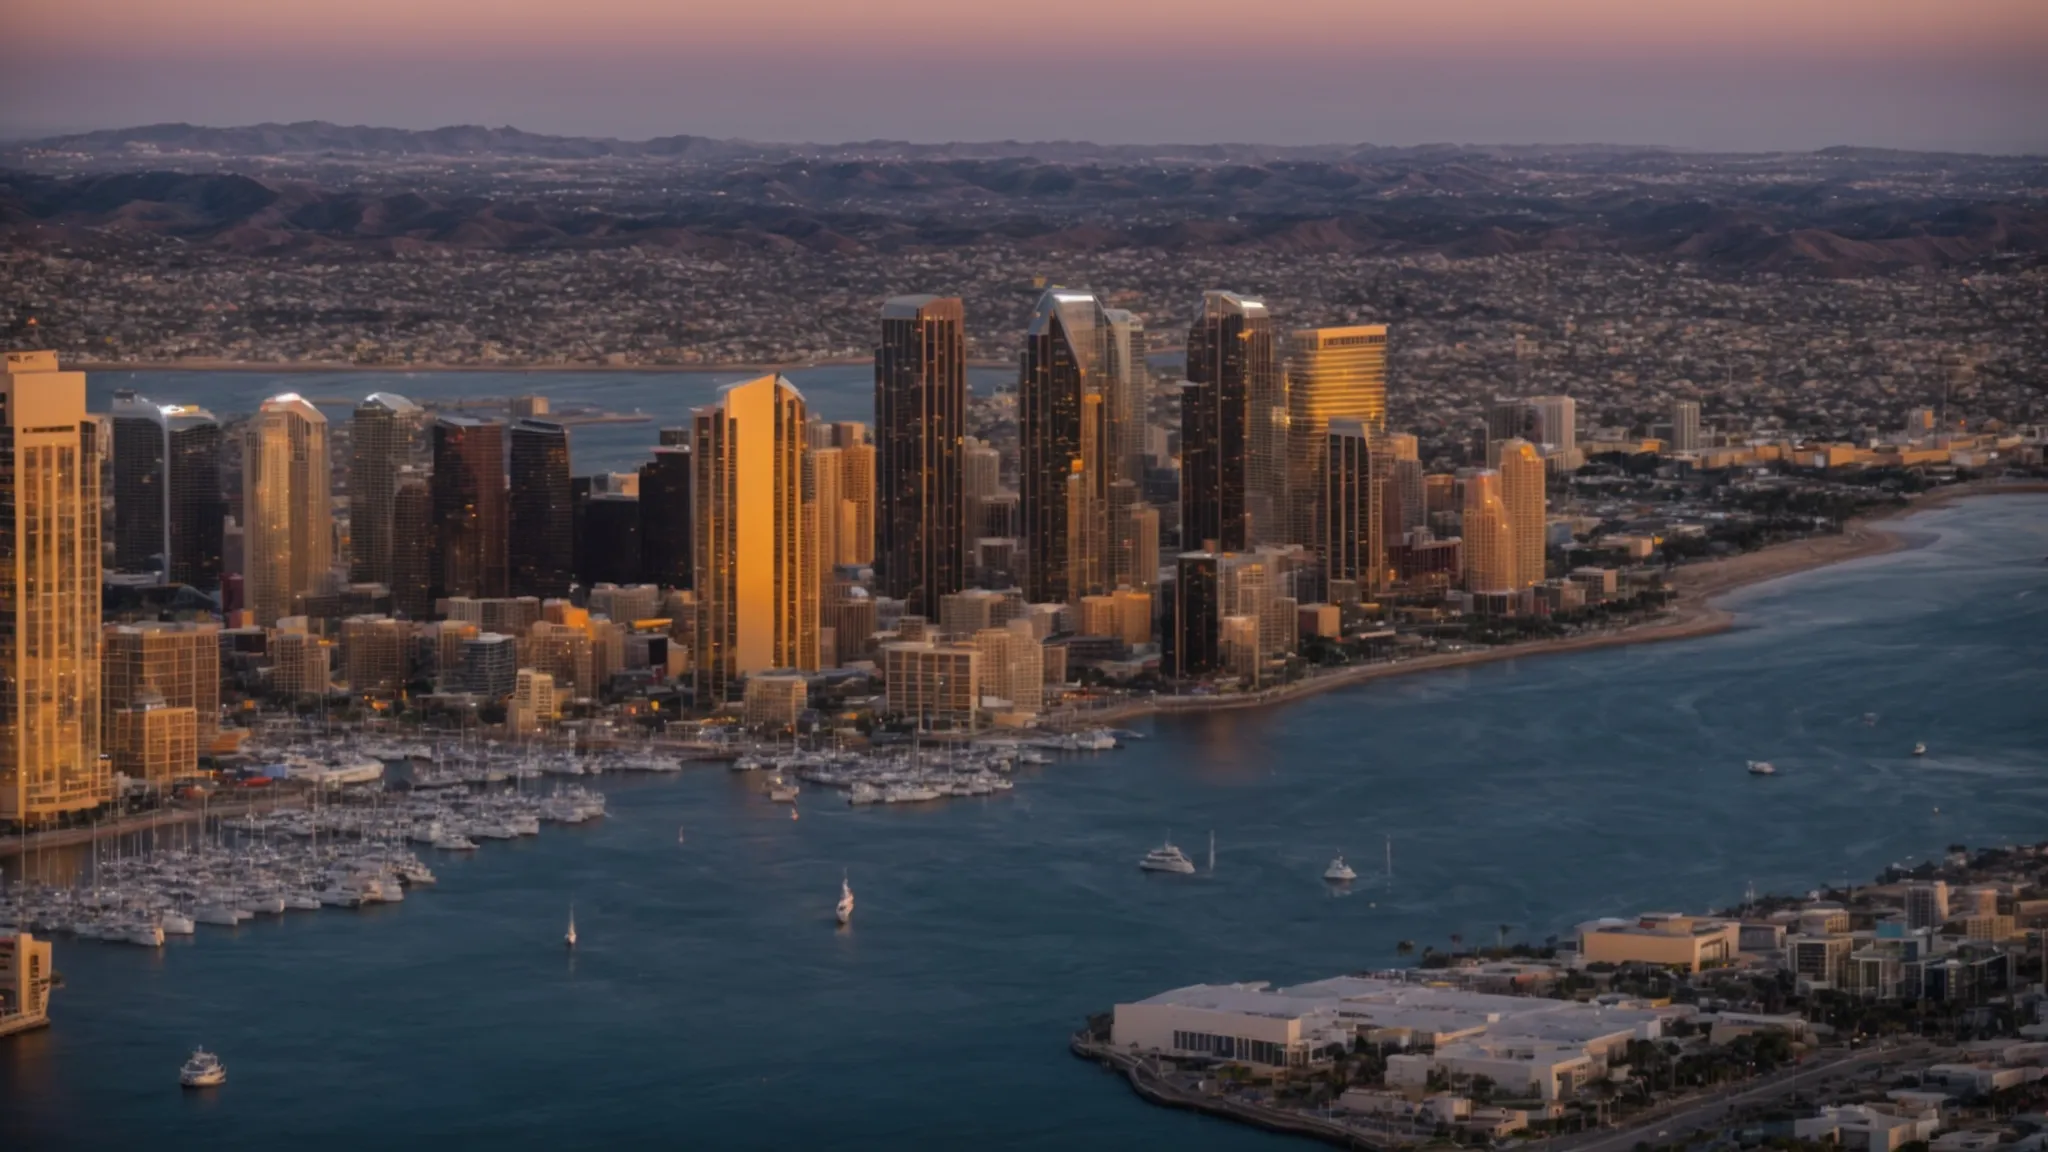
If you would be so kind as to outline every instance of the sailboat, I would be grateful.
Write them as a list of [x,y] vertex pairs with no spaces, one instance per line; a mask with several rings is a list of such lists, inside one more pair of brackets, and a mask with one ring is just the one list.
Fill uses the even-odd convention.
[[1208,871],[1213,874],[1215,867],[1215,835],[1212,829],[1210,834],[1207,864]]
[[570,908],[567,930],[565,934],[565,946],[572,949],[576,946],[578,937],[574,919],[573,903]]
[[842,881],[842,893],[835,910],[837,923],[841,926],[848,925],[854,910],[855,902],[849,881],[843,872]]
[[1391,838],[1391,834],[1387,834],[1385,840],[1385,877],[1390,882],[1393,877],[1393,860]]

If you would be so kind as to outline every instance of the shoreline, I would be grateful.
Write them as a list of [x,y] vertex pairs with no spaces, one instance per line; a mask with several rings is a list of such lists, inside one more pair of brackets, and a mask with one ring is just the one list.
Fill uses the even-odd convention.
[[1246,696],[1166,696],[1080,713],[1071,719],[1110,725],[1150,716],[1273,707],[1379,679],[1509,660],[1697,638],[1729,631],[1736,626],[1736,613],[1716,603],[1729,595],[1770,581],[1906,549],[1911,543],[1891,526],[1894,522],[1976,496],[2048,493],[2048,481],[1980,481],[1941,489],[1903,505],[1847,521],[1841,534],[1784,541],[1753,552],[1672,568],[1669,582],[1681,597],[1670,613],[1651,621],[1591,634],[1427,656],[1348,668]]
[[[374,364],[318,361],[256,362],[198,358],[164,361],[106,362],[83,360],[66,364],[65,369],[91,373],[128,372],[201,372],[290,375],[332,373],[392,374],[465,373],[542,374],[571,373],[665,375],[726,372],[783,373],[824,368],[871,367],[872,357],[850,357],[788,362],[719,362],[704,364],[651,365],[619,365],[595,363],[458,364],[431,362],[411,362]],[[1014,360],[968,359],[967,368],[1014,368]]]

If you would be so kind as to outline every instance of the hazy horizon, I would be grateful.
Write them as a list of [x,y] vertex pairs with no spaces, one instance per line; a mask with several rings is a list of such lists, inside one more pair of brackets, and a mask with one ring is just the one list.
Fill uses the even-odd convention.
[[654,0],[585,0],[571,9],[543,0],[504,0],[486,10],[445,0],[355,0],[349,5],[197,0],[174,9],[138,0],[20,0],[0,20],[14,53],[0,77],[0,136],[16,138],[175,121],[221,126],[308,120],[412,128],[478,123],[544,133],[641,139],[675,133],[781,142],[1071,140],[1117,143],[1637,144],[1720,151],[1806,150],[1836,145],[1984,152],[2048,152],[2048,5],[2035,0],[1868,0],[1847,13],[1836,0],[1676,0],[1653,8],[1624,0],[1444,0],[1429,5],[1350,0],[1265,0],[1253,21],[1225,0],[1180,0],[1168,11],[1074,0],[1038,0],[1018,13],[981,7],[934,8],[925,0],[873,0],[857,7],[814,0],[755,0],[745,7],[690,11]]

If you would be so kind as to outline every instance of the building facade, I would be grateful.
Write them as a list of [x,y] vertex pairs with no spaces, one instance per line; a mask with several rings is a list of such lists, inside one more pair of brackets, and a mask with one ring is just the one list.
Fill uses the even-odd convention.
[[350,429],[351,450],[348,486],[351,542],[350,581],[394,585],[393,558],[396,492],[401,472],[419,462],[425,410],[405,397],[381,391],[367,396],[353,411]]
[[1309,546],[1320,558],[1330,548],[1322,533],[1332,523],[1330,512],[1319,506],[1328,491],[1329,432],[1336,423],[1362,427],[1369,438],[1385,434],[1387,331],[1384,325],[1299,329],[1289,335],[1286,354],[1287,442],[1286,462],[1290,495],[1288,541]]
[[1465,588],[1471,592],[1506,592],[1515,589],[1516,574],[1514,540],[1509,516],[1502,499],[1500,472],[1482,468],[1465,476],[1462,537]]
[[692,587],[691,522],[692,461],[687,445],[656,447],[652,460],[640,468],[641,578],[666,588],[687,589]]
[[434,596],[504,597],[508,591],[504,424],[498,421],[444,415],[433,426],[433,464],[431,480],[436,550]]
[[[906,602],[909,611],[933,616],[940,598],[965,586],[965,559],[962,457],[966,437],[967,399],[963,305],[957,297],[907,296],[890,299],[882,308],[880,339],[874,353],[878,563],[882,594]],[[837,511],[821,503],[821,521]]]
[[509,485],[507,549],[510,594],[555,597],[567,595],[575,577],[574,528],[570,494],[571,461],[568,429],[562,424],[525,417],[514,422],[510,429]]
[[301,614],[307,597],[324,592],[332,567],[334,532],[331,504],[331,477],[326,418],[308,400],[289,392],[264,401],[245,429],[243,461],[244,598],[258,626],[270,627],[282,618]]
[[1513,556],[1513,578],[1508,588],[1517,590],[1541,583],[1545,579],[1546,471],[1543,454],[1529,441],[1513,438],[1501,443],[1498,470],[1501,500],[1507,516]]
[[[1041,296],[1030,321],[1021,358],[1018,391],[1019,427],[1019,507],[1024,545],[1023,586],[1032,602],[1071,602],[1100,588],[1107,575],[1107,501],[1116,435],[1109,425],[1105,390],[1116,386],[1108,319],[1099,300],[1087,292],[1054,289]],[[1092,557],[1086,549],[1099,545],[1102,553]]]
[[1276,519],[1286,507],[1284,454],[1284,385],[1271,315],[1263,302],[1226,291],[1205,292],[1200,310],[1187,335],[1187,381],[1182,390],[1181,491],[1182,545],[1192,550],[1239,551],[1261,542],[1281,542],[1286,528]]

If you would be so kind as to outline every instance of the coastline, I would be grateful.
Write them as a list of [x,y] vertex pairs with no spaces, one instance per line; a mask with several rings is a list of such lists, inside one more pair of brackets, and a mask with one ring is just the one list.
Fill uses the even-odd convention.
[[1726,632],[1735,626],[1736,615],[1716,602],[1733,593],[1769,581],[1850,561],[1906,549],[1908,541],[1890,526],[1898,520],[1975,496],[2048,493],[2048,482],[1980,481],[1947,487],[1910,503],[1849,521],[1840,534],[1781,542],[1749,553],[1673,568],[1669,581],[1681,598],[1672,610],[1656,620],[1593,634],[1426,656],[1390,663],[1351,667],[1284,686],[1241,696],[1164,696],[1081,713],[1073,718],[1099,724],[1113,724],[1152,715],[1235,710],[1270,707],[1379,679],[1509,660],[1696,638]]
[[[82,361],[66,364],[66,369],[91,373],[120,372],[206,372],[290,375],[332,373],[418,374],[423,373],[492,373],[515,374],[584,373],[666,375],[697,373],[751,372],[763,373],[822,368],[870,367],[872,357],[844,357],[802,361],[724,362],[666,365],[583,363],[458,364],[431,362],[364,363],[341,361],[256,362],[206,358],[159,361],[110,362]],[[1014,368],[1014,361],[998,359],[968,359],[968,368]]]

